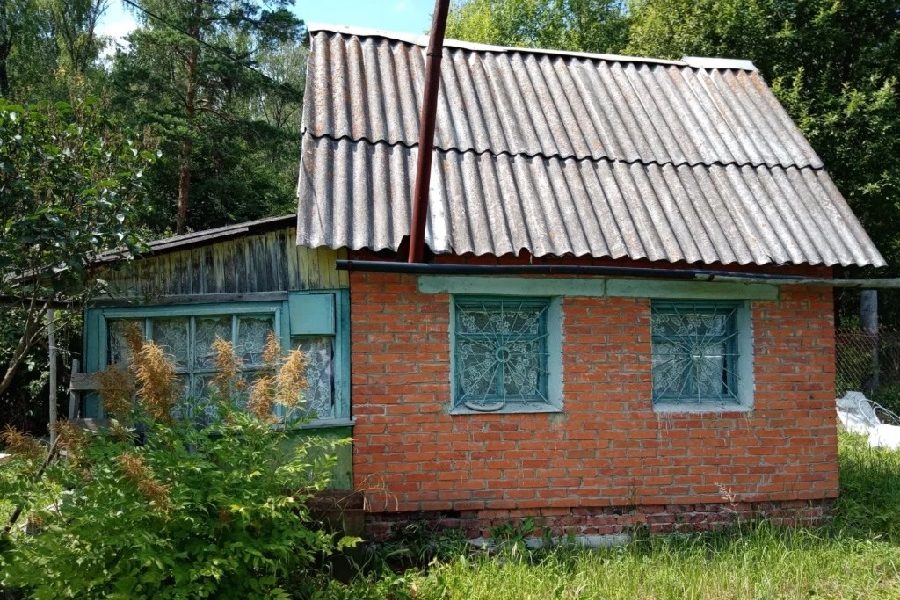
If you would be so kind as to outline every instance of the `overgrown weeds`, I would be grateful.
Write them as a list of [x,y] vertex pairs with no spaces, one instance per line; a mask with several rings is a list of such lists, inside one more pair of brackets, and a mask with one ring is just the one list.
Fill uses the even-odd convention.
[[[30,532],[26,536],[16,527],[1,542],[5,547],[0,559],[0,589],[18,589],[33,598],[102,597],[203,598],[287,597],[286,586],[317,579],[320,558],[357,542],[325,532],[312,521],[306,501],[312,493],[326,486],[334,461],[331,451],[337,443],[313,437],[293,438],[286,428],[272,427],[271,411],[258,415],[239,409],[244,384],[235,353],[226,342],[216,342],[216,364],[223,367],[211,400],[216,418],[204,426],[171,417],[179,401],[172,362],[154,342],[135,343],[129,370],[108,377],[101,395],[108,411],[116,416],[111,426],[97,433],[87,434],[67,424],[58,428],[67,460],[51,461],[48,469],[35,475],[36,465],[47,465],[47,449],[35,440],[11,431],[4,432],[4,444],[15,452],[13,460],[0,468],[0,496],[19,509]],[[300,352],[275,357],[270,356],[276,391],[269,409],[280,406],[287,413],[299,403],[305,383]]]
[[[843,598],[895,599],[900,593],[900,452],[869,448],[864,438],[848,434],[840,435],[841,493],[832,522],[821,528],[780,528],[765,522],[745,523],[725,531],[685,536],[639,536],[624,546],[589,551],[564,543],[538,550],[527,550],[524,541],[534,530],[534,522],[495,530],[493,553],[476,553],[466,548],[449,558],[444,557],[400,574],[388,570],[362,575],[349,585],[329,582],[319,598],[415,599],[580,599],[629,600],[672,599],[713,600]],[[427,545],[417,539],[415,546]]]

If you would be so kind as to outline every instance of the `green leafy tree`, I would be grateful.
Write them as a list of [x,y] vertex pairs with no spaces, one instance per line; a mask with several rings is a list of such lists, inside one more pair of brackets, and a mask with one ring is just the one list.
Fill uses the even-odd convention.
[[492,44],[525,47],[539,47],[591,52],[618,52],[627,43],[627,17],[623,2],[615,0],[464,0],[454,4],[448,17],[447,30],[448,37]]
[[98,63],[99,54],[106,41],[95,33],[99,21],[108,6],[109,0],[3,0],[0,4],[0,96],[21,102],[31,102],[43,100],[61,100],[96,91],[106,73]]
[[114,99],[119,109],[130,114],[135,126],[148,127],[162,139],[168,159],[160,162],[152,177],[163,201],[175,210],[175,230],[182,233],[188,225],[207,226],[239,218],[258,216],[287,205],[293,193],[284,178],[272,173],[285,163],[267,160],[276,150],[294,163],[299,152],[295,137],[290,151],[285,152],[291,130],[269,122],[258,108],[260,101],[302,103],[299,90],[260,74],[261,64],[280,48],[289,47],[302,34],[302,24],[288,10],[291,0],[233,2],[229,0],[192,0],[180,3],[163,0],[137,0],[140,27],[129,36],[131,51],[116,54],[113,70]]
[[12,93],[12,68],[10,63],[14,61],[16,54],[23,56],[21,50],[28,50],[33,45],[35,38],[39,37],[41,30],[41,17],[36,0],[3,0],[0,4],[0,96],[10,98]]
[[97,284],[87,272],[91,260],[104,250],[120,247],[138,248],[141,243],[140,230],[147,196],[142,173],[157,157],[105,115],[95,100],[88,100],[75,105],[42,103],[25,107],[0,100],[0,283],[0,294],[17,314],[4,316],[19,323],[18,339],[1,357],[0,394],[7,390],[30,351],[45,334],[44,315],[49,304],[62,300],[78,301],[97,292]]
[[53,32],[65,61],[65,66],[73,75],[84,76],[97,59],[105,41],[96,34],[96,29],[101,17],[108,8],[109,0],[43,0],[46,12],[51,16]]

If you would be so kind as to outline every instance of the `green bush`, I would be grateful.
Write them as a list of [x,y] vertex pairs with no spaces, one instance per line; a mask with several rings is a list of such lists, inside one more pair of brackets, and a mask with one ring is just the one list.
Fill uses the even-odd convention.
[[[317,559],[356,541],[337,537],[314,526],[305,502],[311,493],[326,486],[333,461],[329,456],[332,443],[315,438],[293,439],[285,427],[273,427],[270,418],[234,408],[233,395],[220,393],[214,400],[218,416],[206,428],[168,418],[170,404],[163,397],[174,381],[163,365],[162,372],[135,372],[142,402],[118,424],[92,435],[60,423],[60,448],[65,450],[66,460],[53,461],[44,475],[35,483],[35,467],[47,454],[25,436],[7,431],[5,435],[17,451],[15,460],[2,468],[18,471],[15,502],[22,507],[31,535],[11,533],[5,541],[10,547],[0,559],[0,587],[19,589],[36,598],[205,598],[286,597],[281,581],[315,577]],[[111,408],[116,398],[115,388],[107,394]],[[219,389],[240,389],[221,384]]]

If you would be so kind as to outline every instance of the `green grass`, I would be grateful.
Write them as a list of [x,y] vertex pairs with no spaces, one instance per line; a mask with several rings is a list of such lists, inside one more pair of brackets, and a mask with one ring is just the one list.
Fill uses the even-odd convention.
[[816,529],[780,529],[761,522],[725,532],[685,537],[660,536],[638,539],[623,547],[596,551],[562,548],[531,553],[515,548],[492,556],[464,554],[433,562],[427,569],[395,575],[385,571],[379,576],[360,577],[348,586],[333,583],[323,597],[338,598],[495,599],[499,598],[538,599],[560,598],[710,600],[846,598],[900,599],[900,452],[869,449],[863,438],[841,435],[841,495],[832,524]]

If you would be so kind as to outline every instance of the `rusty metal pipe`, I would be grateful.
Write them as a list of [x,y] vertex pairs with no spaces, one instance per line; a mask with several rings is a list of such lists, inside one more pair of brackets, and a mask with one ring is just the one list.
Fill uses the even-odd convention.
[[431,171],[433,142],[436,121],[437,103],[440,79],[440,66],[449,5],[449,0],[436,0],[429,42],[426,52],[425,83],[422,107],[421,106],[416,176],[412,200],[408,259],[408,263],[421,263],[424,255],[425,232]]

